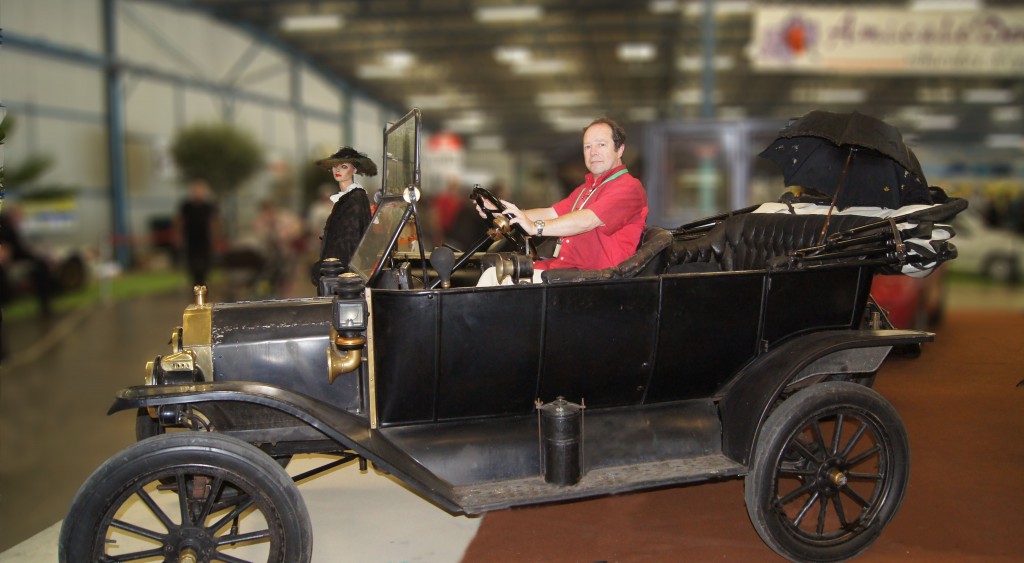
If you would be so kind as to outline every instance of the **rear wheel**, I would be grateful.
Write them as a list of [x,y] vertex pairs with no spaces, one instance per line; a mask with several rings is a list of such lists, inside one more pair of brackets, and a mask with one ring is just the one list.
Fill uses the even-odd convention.
[[1017,260],[1011,256],[994,255],[987,258],[982,268],[983,274],[996,282],[1011,284],[1018,283],[1020,276],[1020,269]]
[[60,562],[154,560],[309,562],[312,549],[311,529],[308,512],[293,480],[269,457],[253,445],[229,436],[203,432],[178,432],[156,436],[128,447],[101,466],[79,489],[61,531],[59,547]]
[[768,418],[759,437],[751,470],[745,480],[745,502],[753,525],[764,541],[780,555],[797,561],[840,561],[856,556],[874,542],[901,504],[909,477],[909,445],[905,429],[895,409],[878,393],[864,386],[846,382],[826,382],[803,389],[782,403]]

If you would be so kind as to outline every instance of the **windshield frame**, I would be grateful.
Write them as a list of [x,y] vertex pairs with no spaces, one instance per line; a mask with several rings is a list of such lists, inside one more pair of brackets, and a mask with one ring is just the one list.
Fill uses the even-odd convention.
[[[384,161],[380,199],[369,225],[363,235],[349,264],[349,270],[360,276],[367,285],[372,286],[379,277],[389,256],[394,252],[400,235],[413,213],[420,186],[420,140],[421,118],[420,110],[415,108],[394,123],[386,126],[384,132]],[[402,143],[401,150],[412,153],[410,159],[408,154],[400,153],[396,143]],[[382,225],[386,231],[375,230],[374,226]],[[400,217],[396,223],[394,217],[400,213]]]

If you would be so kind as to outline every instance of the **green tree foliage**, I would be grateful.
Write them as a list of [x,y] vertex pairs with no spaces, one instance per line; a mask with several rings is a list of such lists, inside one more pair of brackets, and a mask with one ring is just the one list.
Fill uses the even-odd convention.
[[171,148],[173,158],[185,181],[201,179],[206,181],[214,192],[222,196],[231,193],[263,165],[263,151],[259,143],[247,132],[227,123],[214,123],[189,126],[179,131],[174,138]]
[[[0,189],[10,188],[16,190],[35,181],[45,173],[53,164],[53,157],[43,154],[30,154],[21,162],[12,164],[0,163]],[[10,114],[6,114],[0,122],[0,145],[4,144],[8,136],[13,133],[17,122]]]

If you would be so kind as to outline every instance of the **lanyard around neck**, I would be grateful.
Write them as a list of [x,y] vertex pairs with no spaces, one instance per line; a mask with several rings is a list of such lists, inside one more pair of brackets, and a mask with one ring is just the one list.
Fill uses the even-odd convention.
[[[592,189],[590,193],[580,206],[579,209],[582,210],[589,200],[597,191],[600,187],[624,174],[629,171],[625,168],[608,177],[598,185]],[[570,211],[577,211],[576,207],[585,190],[581,190],[578,195]]]

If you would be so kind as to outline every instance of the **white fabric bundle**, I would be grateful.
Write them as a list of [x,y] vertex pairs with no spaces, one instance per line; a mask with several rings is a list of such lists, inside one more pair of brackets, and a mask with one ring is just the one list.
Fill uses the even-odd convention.
[[[930,238],[912,238],[903,240],[909,255],[922,257],[929,261],[918,264],[905,264],[901,269],[901,273],[913,277],[927,277],[939,263],[934,259],[945,241],[953,237],[955,233],[950,226],[942,224],[934,224]],[[873,207],[850,207],[843,210],[832,209],[832,215],[855,215],[883,219],[902,216],[936,206],[919,204],[907,206],[896,209]],[[829,213],[830,206],[810,203],[781,203],[771,202],[762,204],[752,213],[779,213],[801,215],[824,215]],[[902,231],[915,227],[917,223],[903,222],[896,225]]]

